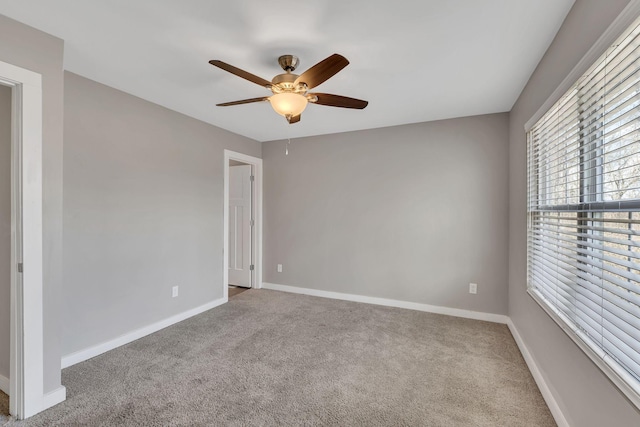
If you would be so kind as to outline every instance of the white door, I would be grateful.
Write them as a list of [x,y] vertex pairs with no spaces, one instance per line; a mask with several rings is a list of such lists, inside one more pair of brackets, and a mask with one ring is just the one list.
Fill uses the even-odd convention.
[[238,166],[230,166],[229,171],[229,275],[229,285],[251,287],[251,261],[251,213],[252,209],[251,202],[252,196],[251,165],[242,165]]

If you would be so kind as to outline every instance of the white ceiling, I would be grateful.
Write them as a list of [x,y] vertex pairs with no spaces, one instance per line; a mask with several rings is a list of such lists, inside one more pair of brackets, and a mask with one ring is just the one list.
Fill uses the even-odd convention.
[[[214,0],[0,0],[0,13],[61,38],[65,40],[65,69],[239,134],[261,141],[323,134],[482,114],[509,111],[562,23],[574,0],[315,0],[311,1],[255,0],[218,1]],[[265,103],[215,108],[216,103],[269,95],[268,90],[209,65],[209,59],[219,59],[269,80],[282,71],[277,64],[277,56],[288,53],[297,55],[301,62],[297,71],[301,72],[333,53],[342,53],[352,64],[315,90],[369,100],[369,106],[363,111],[311,105],[304,112],[300,123],[289,125]]]

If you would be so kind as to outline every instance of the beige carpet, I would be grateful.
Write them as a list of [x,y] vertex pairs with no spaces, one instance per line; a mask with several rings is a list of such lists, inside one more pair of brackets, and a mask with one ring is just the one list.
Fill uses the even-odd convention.
[[10,420],[9,411],[9,396],[3,392],[1,390],[0,392],[0,426],[4,426]]
[[252,426],[299,425],[367,426],[555,426],[554,422],[506,326],[490,323],[406,310],[262,290],[249,290],[233,298],[229,303],[88,361],[63,370],[62,378],[68,394],[67,401],[18,425],[33,426],[117,426]]

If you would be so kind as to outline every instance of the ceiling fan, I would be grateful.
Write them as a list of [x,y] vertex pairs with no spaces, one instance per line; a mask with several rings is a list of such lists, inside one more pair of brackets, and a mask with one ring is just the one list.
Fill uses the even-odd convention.
[[322,93],[313,93],[307,92],[324,82],[336,74],[349,64],[349,60],[338,54],[334,54],[315,65],[300,75],[293,74],[299,63],[298,57],[291,55],[283,55],[278,58],[278,63],[286,73],[277,75],[270,81],[264,79],[219,60],[210,60],[210,64],[268,89],[272,92],[272,96],[247,99],[217,104],[217,106],[230,106],[258,102],[269,101],[275,111],[286,118],[290,125],[300,121],[301,114],[309,102],[320,105],[356,109],[363,109],[368,105],[368,101],[337,95]]

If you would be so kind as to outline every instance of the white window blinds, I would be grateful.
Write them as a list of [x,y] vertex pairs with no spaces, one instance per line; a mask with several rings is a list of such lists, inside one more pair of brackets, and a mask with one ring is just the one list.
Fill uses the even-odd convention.
[[621,376],[636,392],[640,392],[640,22],[636,22],[528,132],[528,284],[530,291],[575,332],[578,337]]

